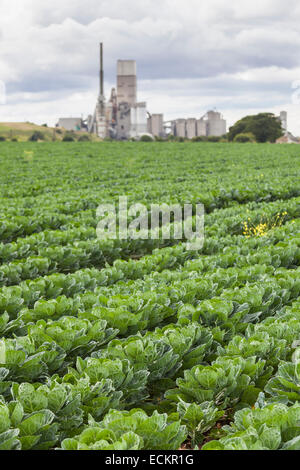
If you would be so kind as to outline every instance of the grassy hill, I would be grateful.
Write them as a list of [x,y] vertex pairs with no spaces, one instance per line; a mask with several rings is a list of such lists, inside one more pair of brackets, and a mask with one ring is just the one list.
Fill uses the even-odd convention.
[[[39,131],[43,133],[45,142],[46,141],[58,140],[62,140],[65,134],[70,133],[63,128],[56,128],[41,126],[28,122],[0,122],[0,137],[2,136],[6,138],[6,140],[10,140],[15,138],[19,141],[27,141],[35,131]],[[83,135],[87,135],[87,133],[79,131],[73,131],[74,137],[76,139]],[[98,137],[92,134],[88,134],[91,141],[101,141]]]

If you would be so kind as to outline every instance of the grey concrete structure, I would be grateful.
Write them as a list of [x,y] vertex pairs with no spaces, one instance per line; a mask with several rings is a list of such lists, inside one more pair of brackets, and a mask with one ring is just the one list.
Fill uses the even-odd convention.
[[292,144],[290,143],[296,144],[300,144],[300,139],[294,136],[289,132],[287,131],[283,136],[276,140],[276,144]]
[[178,119],[174,121],[171,121],[171,130],[173,134],[178,137],[187,137],[189,140],[197,136],[202,136],[206,137],[211,136],[221,136],[226,134],[226,122],[220,112],[214,111],[208,111],[204,116],[199,119],[192,118],[184,119]]
[[169,120],[171,121],[164,122],[164,131],[168,131],[166,132],[169,133],[174,136],[176,136],[176,121],[174,120]]
[[[86,130],[97,135],[101,138],[108,137],[121,140],[128,139],[132,137],[137,138],[144,134],[148,134],[147,110],[145,102],[137,102],[137,87],[136,64],[135,60],[117,60],[117,87],[112,89],[110,99],[106,102],[104,91],[103,44],[100,42],[100,63],[99,86],[99,93],[94,111],[84,122],[81,118],[70,118],[60,119],[59,124],[69,130]],[[151,119],[151,126],[155,135],[164,136],[163,114],[156,114]]]
[[78,131],[82,129],[82,118],[75,117],[71,117],[69,118],[60,118],[57,125],[59,126],[57,127],[62,127],[68,131]]
[[200,119],[198,119],[196,123],[196,128],[197,136],[207,136],[207,122],[202,118]]
[[130,137],[131,119],[131,112],[130,107],[128,103],[124,102],[124,103],[119,104],[117,112],[117,139],[120,140],[125,140],[129,138]]
[[279,118],[281,122],[282,129],[283,129],[286,134],[287,132],[287,112],[285,111],[281,111],[280,114]]
[[103,139],[107,136],[107,128],[105,114],[105,106],[104,99],[102,102],[100,101],[97,103],[94,116],[95,116],[94,122],[94,126],[95,132],[98,136],[99,137]]
[[118,60],[117,65],[117,91],[116,95],[117,109],[117,130],[116,135],[118,139],[138,138],[139,136],[148,132],[147,123],[147,111],[145,102],[141,102],[137,103],[137,89],[136,66],[136,62],[133,60]]
[[223,118],[221,114],[221,113],[214,111],[208,111],[206,115],[207,121],[207,135],[210,136],[221,136],[225,134],[226,132],[226,122]]
[[130,130],[130,137],[134,138],[146,133],[147,133],[148,130],[147,125],[147,115],[146,102],[142,102],[138,103],[135,103],[137,104],[131,106],[130,111],[130,123],[131,121]]
[[164,137],[164,129],[163,118],[163,114],[153,114],[149,116],[148,121],[148,132],[152,134],[153,136],[158,137]]
[[185,138],[186,136],[186,120],[184,119],[177,119],[175,123],[176,135],[177,137],[181,137]]
[[186,135],[188,139],[192,139],[192,138],[196,137],[196,119],[194,118],[188,118],[186,121]]
[[104,92],[104,80],[103,57],[103,45],[104,44],[100,43],[100,62],[99,85],[99,93],[94,113],[91,120],[88,121],[88,131],[94,133],[99,137],[103,139],[107,136],[106,110],[106,106]]
[[113,138],[113,139],[117,137],[117,114],[118,110],[117,101],[117,97],[115,88],[112,88],[111,93],[111,95],[106,107],[106,118],[108,133],[108,137]]
[[137,87],[136,66],[136,62],[133,60],[118,60],[117,65],[117,100],[118,104],[125,102],[129,103],[131,106],[136,104],[137,100]]
[[93,124],[93,117],[92,115],[88,115],[87,120],[87,128],[88,132],[93,132],[91,131]]

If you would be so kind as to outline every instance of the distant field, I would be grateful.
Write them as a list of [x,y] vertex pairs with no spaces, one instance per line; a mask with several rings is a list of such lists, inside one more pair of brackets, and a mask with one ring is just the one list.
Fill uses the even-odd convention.
[[[39,131],[43,133],[45,137],[45,141],[52,141],[54,137],[54,132],[55,130],[55,140],[62,140],[66,132],[62,127],[57,133],[57,129],[49,127],[41,126],[34,124],[26,122],[20,122],[12,123],[6,122],[8,123],[0,123],[0,136],[2,136],[9,140],[16,137],[20,141],[27,141],[30,136],[36,131]],[[75,131],[74,135],[78,138],[87,133]],[[91,141],[99,141],[99,139],[94,135],[89,134]]]
[[[71,143],[0,143],[0,449],[83,449],[164,450],[189,449],[244,450],[300,449],[300,371],[299,367],[300,309],[300,153],[298,145],[131,142]],[[128,196],[129,204],[142,203],[148,217],[153,203],[205,205],[205,243],[199,251],[188,250],[184,239],[98,239],[96,210],[100,203],[118,204],[119,196]],[[33,129],[21,124],[17,132],[30,133]]]

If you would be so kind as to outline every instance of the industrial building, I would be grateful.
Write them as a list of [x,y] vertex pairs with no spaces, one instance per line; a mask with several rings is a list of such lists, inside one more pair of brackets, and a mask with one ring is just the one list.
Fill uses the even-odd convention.
[[174,136],[191,139],[198,136],[202,136],[206,137],[213,136],[217,136],[219,137],[226,134],[226,122],[220,112],[215,111],[209,111],[199,119],[194,118],[182,119],[178,119],[174,121],[171,121],[171,131]]
[[149,114],[147,122],[148,133],[152,134],[155,137],[161,137],[159,138],[165,137],[164,123],[163,118],[163,114]]
[[196,128],[197,136],[206,136],[207,134],[207,125],[206,120],[205,122],[203,118],[197,120]]
[[78,117],[71,117],[69,118],[60,118],[57,124],[57,127],[61,127],[68,131],[79,131],[84,129],[85,127],[84,123],[81,117],[77,118]]
[[[100,91],[93,116],[89,116],[87,122],[88,131],[96,134],[101,138],[107,137],[119,140],[126,140],[131,138],[138,139],[143,135],[148,133],[152,134],[149,130],[149,116],[152,117],[147,111],[147,106],[146,102],[137,102],[137,80],[136,61],[132,60],[118,60],[117,65],[116,88],[112,89],[109,101],[106,103],[104,92],[103,48],[103,44],[100,44]],[[154,118],[153,130],[163,136],[163,115],[158,115],[162,117],[157,124],[157,118]]]
[[117,125],[115,129],[115,137],[119,139],[119,140],[123,140],[128,139],[129,135],[130,135],[131,119],[130,120],[131,115],[131,111],[130,106],[128,103],[124,102],[124,103],[119,104],[117,110]]
[[278,144],[287,144],[285,143],[292,144],[300,144],[300,142],[299,138],[295,137],[292,133],[288,131],[287,120],[287,112],[285,111],[281,111],[279,116],[276,118],[281,122],[281,126],[283,130],[283,136],[277,139],[276,142]]
[[221,113],[214,111],[208,111],[207,113],[202,119],[206,122],[207,136],[221,136],[225,134],[226,134],[226,122],[221,114]]
[[136,105],[137,100],[137,85],[136,66],[136,62],[133,60],[117,60],[117,100],[119,104],[125,102],[132,106]]
[[175,122],[173,129],[173,132],[176,136],[185,138],[186,136],[186,120],[184,119],[177,119]]
[[133,138],[147,133],[148,132],[147,121],[147,115],[146,102],[141,102],[135,104],[131,106],[130,111],[130,132],[129,136]]
[[194,118],[188,118],[186,121],[186,135],[188,139],[192,139],[193,138],[197,135],[196,130],[196,119]]
[[[96,135],[101,138],[110,138],[119,140],[138,139],[143,135],[147,134],[153,137],[165,138],[169,131],[176,137],[192,139],[198,136],[221,136],[226,134],[226,122],[221,114],[212,109],[199,119],[192,117],[185,119],[181,118],[172,121],[164,122],[163,114],[152,114],[148,112],[146,102],[137,102],[137,73],[136,60],[117,60],[116,88],[112,88],[109,100],[105,99],[104,88],[103,46],[101,42],[100,47],[100,59],[99,92],[94,111],[86,120],[79,118],[60,118],[57,125],[68,130],[85,130]],[[279,118],[286,122],[286,117],[282,112]]]
[[287,112],[285,111],[281,111],[279,117],[277,118],[281,121],[281,125],[285,135],[287,134]]
[[277,139],[276,142],[278,144],[300,144],[300,139],[294,136],[289,132],[286,132],[283,136]]

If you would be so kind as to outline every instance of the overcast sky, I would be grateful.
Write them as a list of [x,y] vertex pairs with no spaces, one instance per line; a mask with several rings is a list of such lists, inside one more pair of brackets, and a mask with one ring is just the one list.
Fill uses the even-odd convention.
[[288,110],[288,128],[300,136],[300,2],[296,0],[79,0],[55,0],[45,3],[40,0],[0,0],[0,80],[6,85],[6,104],[3,103],[0,84],[0,121],[29,121],[54,125],[61,116],[85,116],[93,113],[98,91],[98,42],[104,41],[105,89],[107,97],[115,81],[117,59],[136,59],[138,72],[138,100],[147,101],[149,112],[163,112],[166,119],[181,117],[200,117],[209,109],[216,108],[222,112],[230,126],[243,115],[266,111],[278,113],[282,110]]

